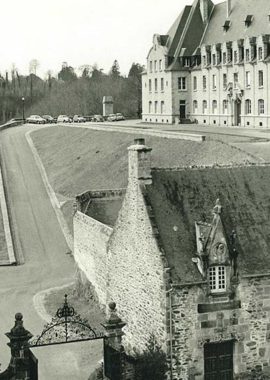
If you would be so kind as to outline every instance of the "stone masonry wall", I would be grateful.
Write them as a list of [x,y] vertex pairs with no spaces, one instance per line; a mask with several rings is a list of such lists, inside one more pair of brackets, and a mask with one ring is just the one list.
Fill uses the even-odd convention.
[[162,258],[155,239],[154,239],[152,226],[147,213],[143,196],[140,186],[134,181],[130,180],[125,199],[108,246],[108,301],[114,301],[117,305],[118,313],[127,324],[124,330],[126,334],[123,338],[123,344],[128,354],[132,354],[136,351],[142,351],[148,341],[151,334],[154,334],[161,346],[166,350],[166,292]]
[[79,211],[77,211],[73,219],[74,229],[74,258],[79,268],[85,275],[88,280],[91,284],[101,305],[106,306],[106,289],[107,267],[107,243],[112,232],[111,228],[86,215]]
[[174,289],[172,295],[172,345],[173,349],[172,356],[172,366],[173,380],[184,380],[188,379],[199,380],[204,380],[204,344],[210,342],[220,342],[230,340],[235,340],[234,347],[234,375],[247,374],[256,368],[269,369],[270,361],[270,276],[247,279],[242,279],[237,291],[237,300],[241,300],[241,308],[237,307],[237,302],[229,301],[226,308],[216,302],[206,310],[199,312],[198,305],[210,303],[206,294],[207,290],[205,285]]

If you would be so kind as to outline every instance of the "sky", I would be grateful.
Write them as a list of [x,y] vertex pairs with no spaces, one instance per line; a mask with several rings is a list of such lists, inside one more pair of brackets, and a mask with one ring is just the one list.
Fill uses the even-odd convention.
[[14,63],[20,74],[29,74],[29,62],[33,59],[37,59],[40,65],[37,71],[37,75],[44,77],[49,69],[56,74],[61,68],[63,61],[76,69],[85,64],[93,65],[95,63],[107,73],[116,58],[119,62],[121,74],[127,75],[130,67],[133,62],[145,64],[147,54],[151,46],[153,33],[166,34],[170,27],[185,5],[193,4],[191,0],[170,0],[166,2],[161,0],[10,0],[2,0],[0,29],[1,41],[0,68],[1,74],[10,69]]

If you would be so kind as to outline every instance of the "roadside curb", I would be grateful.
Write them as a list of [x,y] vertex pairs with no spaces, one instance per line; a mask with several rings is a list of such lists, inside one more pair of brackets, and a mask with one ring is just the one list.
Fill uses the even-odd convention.
[[34,307],[40,317],[48,323],[50,322],[53,317],[53,315],[49,314],[46,310],[44,303],[45,297],[54,291],[63,289],[70,286],[74,285],[74,282],[60,286],[55,287],[46,289],[39,292],[34,295],[33,300]]
[[40,172],[46,190],[57,218],[60,226],[64,235],[66,242],[71,252],[73,252],[73,237],[70,232],[66,221],[61,210],[61,206],[52,187],[49,182],[45,169],[38,153],[35,147],[32,139],[30,135],[33,131],[28,131],[25,135],[27,141],[31,149],[38,168]]

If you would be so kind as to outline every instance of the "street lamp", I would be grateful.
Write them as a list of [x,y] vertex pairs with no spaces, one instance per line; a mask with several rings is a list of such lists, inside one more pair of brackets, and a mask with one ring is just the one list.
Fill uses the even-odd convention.
[[22,100],[22,112],[23,124],[25,121],[25,107],[24,109],[25,105],[25,99],[23,96],[21,100]]

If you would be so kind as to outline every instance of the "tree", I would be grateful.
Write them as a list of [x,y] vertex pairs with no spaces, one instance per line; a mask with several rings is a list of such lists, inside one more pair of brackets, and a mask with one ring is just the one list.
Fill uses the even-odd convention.
[[133,63],[129,71],[128,78],[130,84],[131,90],[131,92],[136,100],[137,116],[140,117],[142,110],[142,84],[141,75],[144,70],[144,66],[143,66],[138,63]]
[[60,79],[64,81],[65,82],[71,82],[77,79],[77,76],[75,72],[73,67],[69,66],[68,66],[67,62],[63,62],[61,71],[58,74],[58,79]]
[[113,64],[110,70],[110,76],[114,78],[115,79],[120,77],[120,68],[119,64],[117,60],[114,60]]
[[33,74],[36,75],[37,73],[37,69],[40,65],[38,60],[36,59],[32,59],[29,63],[29,74]]
[[91,70],[91,66],[87,64],[80,66],[79,69],[82,78],[89,78],[90,76]]

